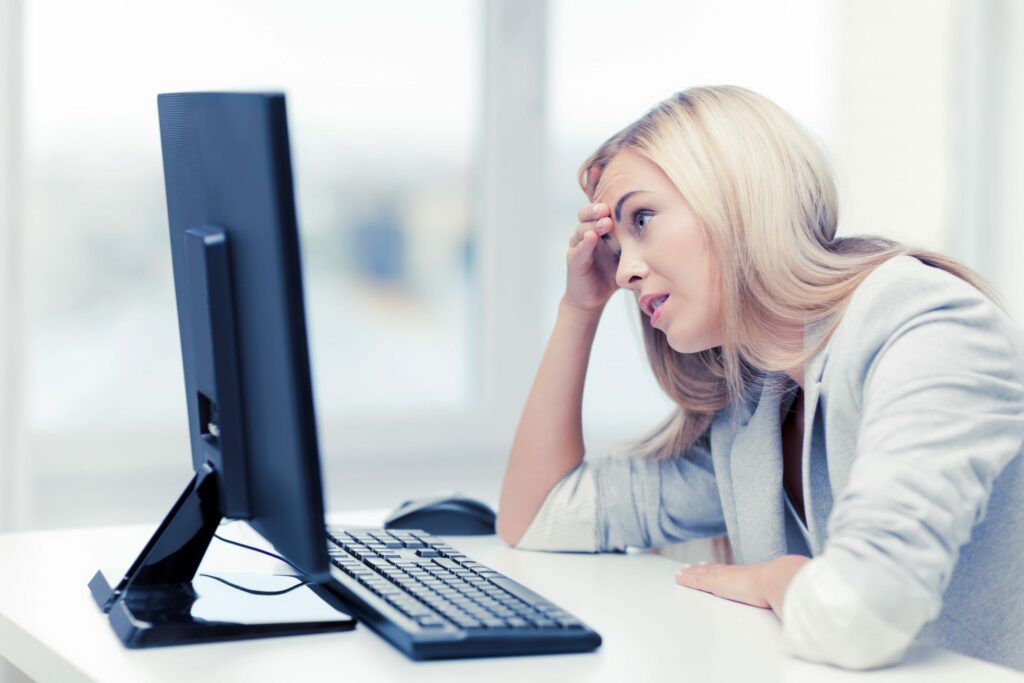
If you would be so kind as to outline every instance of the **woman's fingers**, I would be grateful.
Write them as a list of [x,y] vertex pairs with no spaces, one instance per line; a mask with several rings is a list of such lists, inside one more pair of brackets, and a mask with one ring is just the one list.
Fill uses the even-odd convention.
[[612,227],[612,220],[606,215],[608,210],[607,205],[599,204],[582,208],[579,212],[580,223],[569,242],[570,248],[578,245],[582,240],[584,234],[591,231],[596,233],[597,237],[601,237],[609,232]]
[[760,588],[759,580],[761,565],[744,565],[702,564],[695,566],[684,565],[676,577],[676,583],[683,586],[710,593],[731,600],[762,608],[770,607]]
[[591,222],[610,214],[607,204],[600,203],[588,204],[582,207],[578,211],[578,220],[582,223]]
[[574,252],[586,251],[588,255],[599,239],[593,230],[578,230],[570,240],[570,257],[574,256]]
[[589,254],[602,238],[611,228],[611,221],[607,217],[594,223],[584,224],[580,225],[569,241],[570,251],[585,244],[589,256]]
[[596,247],[600,241],[612,228],[612,224],[609,207],[603,203],[595,203],[582,206],[578,212],[579,223],[576,230],[569,240],[569,262],[586,268],[592,263]]

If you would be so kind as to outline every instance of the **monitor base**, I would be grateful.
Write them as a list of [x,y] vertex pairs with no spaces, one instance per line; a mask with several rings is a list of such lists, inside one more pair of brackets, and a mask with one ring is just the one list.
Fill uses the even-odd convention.
[[337,607],[337,600],[320,585],[303,576],[288,574],[232,574],[197,570],[221,519],[216,472],[206,464],[198,471],[128,571],[123,574],[100,569],[88,585],[99,608],[108,613],[111,625],[124,644],[133,648],[277,636],[353,629],[356,619]]
[[[126,647],[139,648],[349,630],[355,628],[356,620],[323,600],[314,586],[292,574],[246,574],[217,572],[199,574],[188,584],[138,587],[126,592],[112,606],[109,613],[112,627]],[[102,569],[91,579],[90,589],[99,604],[116,587],[120,574]]]

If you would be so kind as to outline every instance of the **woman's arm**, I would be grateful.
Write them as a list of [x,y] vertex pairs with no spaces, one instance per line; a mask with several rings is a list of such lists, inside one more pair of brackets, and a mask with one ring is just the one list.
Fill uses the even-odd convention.
[[[615,265],[607,246],[601,244],[601,237],[612,229],[610,208],[603,203],[585,205],[578,212],[579,223],[570,241],[567,256],[567,282],[554,329],[521,417],[508,462],[500,496],[497,531],[502,539],[514,546],[520,540],[552,487],[581,462],[584,454],[581,418],[583,387],[591,350],[600,317],[607,302],[616,290]],[[595,187],[600,173],[591,172],[591,187]]]
[[585,375],[601,311],[587,311],[562,300],[557,320],[521,418],[513,443],[502,486],[497,523],[497,534],[509,544],[515,545],[525,532],[553,486],[580,463],[584,454],[581,411]]
[[597,323],[597,314],[582,312],[562,301],[558,318],[527,403],[514,441],[503,483],[497,525],[498,535],[509,544],[539,550],[620,551],[628,547],[649,547],[726,533],[707,437],[702,437],[676,457],[662,461],[632,456],[598,458],[584,463],[581,410],[584,380]]

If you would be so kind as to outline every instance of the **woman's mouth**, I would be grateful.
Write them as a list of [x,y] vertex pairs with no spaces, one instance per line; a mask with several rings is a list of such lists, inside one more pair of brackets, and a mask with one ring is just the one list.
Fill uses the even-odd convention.
[[652,306],[653,312],[651,316],[651,325],[656,326],[662,316],[662,305],[669,299],[668,295],[665,295],[652,302]]
[[651,323],[654,324],[660,316],[659,311],[669,297],[669,293],[654,293],[640,297],[639,303],[642,310],[651,317]]

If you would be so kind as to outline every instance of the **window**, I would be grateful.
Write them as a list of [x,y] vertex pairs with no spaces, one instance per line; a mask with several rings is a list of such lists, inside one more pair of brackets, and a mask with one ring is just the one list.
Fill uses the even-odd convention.
[[[17,263],[0,274],[0,381],[19,374],[26,390],[0,382],[0,525],[15,493],[32,497],[31,526],[147,521],[163,513],[185,483],[188,443],[170,266],[155,94],[186,89],[284,89],[288,97],[316,398],[329,507],[389,505],[408,496],[461,487],[478,496],[496,491],[507,450],[564,286],[564,248],[583,197],[574,180],[578,164],[603,140],[665,97],[690,85],[731,82],[754,89],[779,102],[822,138],[837,163],[843,232],[876,232],[964,256],[1006,294],[1019,314],[1024,296],[1014,259],[1014,186],[1021,164],[1002,152],[1020,138],[1021,98],[1005,87],[1019,72],[1023,12],[1013,3],[892,3],[885,0],[742,0],[620,3],[609,0],[385,0],[379,3],[182,0],[172,8],[109,0],[95,2],[0,0],[0,264]],[[584,405],[585,432],[591,452],[640,435],[670,410],[643,358],[634,303],[620,293],[609,305],[594,349]],[[14,421],[26,440],[2,433]]]
[[162,471],[181,473],[168,482],[166,502],[187,476],[187,423],[171,270],[156,105],[159,91],[283,89],[287,95],[304,267],[314,385],[323,451],[331,451],[332,424],[386,413],[393,424],[407,415],[467,411],[479,391],[472,360],[478,340],[468,298],[476,279],[473,180],[478,160],[480,19],[477,2],[396,0],[379,3],[180,2],[157,13],[148,5],[102,0],[86,5],[70,1],[28,2],[25,8],[25,206],[23,232],[25,258],[27,429],[37,485],[36,524],[48,526],[57,499],[81,498],[83,510],[95,509],[97,486],[123,475],[126,490]]

